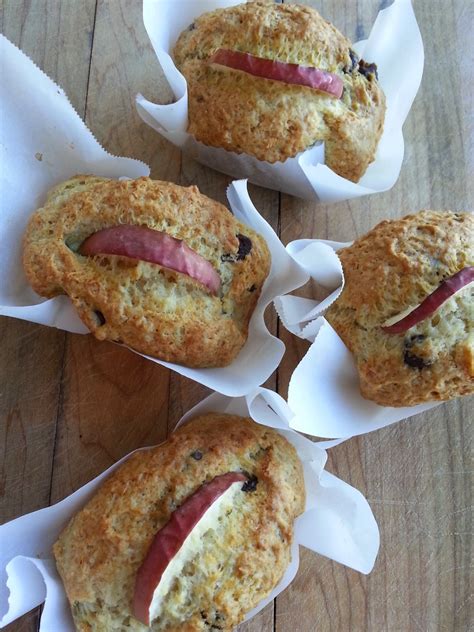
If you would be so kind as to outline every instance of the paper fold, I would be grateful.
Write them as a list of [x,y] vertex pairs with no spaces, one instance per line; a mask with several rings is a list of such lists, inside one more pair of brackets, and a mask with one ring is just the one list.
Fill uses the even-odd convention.
[[[292,548],[292,559],[278,587],[246,617],[251,618],[282,591],[292,580],[298,569],[298,543],[363,573],[368,573],[373,567],[379,546],[379,530],[367,501],[359,491],[324,470],[327,457],[325,450],[292,430],[289,425],[291,414],[287,404],[278,394],[258,387],[248,396],[233,399],[214,393],[192,409],[184,416],[179,425],[198,415],[208,412],[225,412],[252,417],[256,422],[276,428],[294,445],[303,464],[307,499],[305,512],[295,522],[295,541]],[[103,480],[131,455],[129,455],[56,505],[25,515],[0,527],[0,539],[2,546],[0,553],[0,628],[42,603],[46,595],[46,601],[39,632],[74,631],[63,587],[55,568],[51,549],[60,532],[71,518],[92,496]]]
[[361,57],[377,64],[380,84],[386,96],[387,108],[384,131],[377,150],[376,158],[358,184],[337,175],[324,164],[324,144],[320,143],[286,161],[272,164],[258,160],[251,156],[206,146],[187,133],[188,110],[186,81],[174,65],[170,55],[179,34],[189,26],[195,18],[205,12],[238,4],[235,0],[183,0],[178,4],[173,0],[143,0],[144,24],[164,73],[175,95],[175,102],[168,105],[155,105],[139,93],[136,100],[138,113],[145,122],[175,145],[203,164],[237,178],[247,178],[253,183],[303,198],[325,202],[337,202],[391,189],[398,178],[404,155],[402,127],[420,85],[423,71],[424,59],[423,43],[410,0],[395,0],[393,4],[379,13],[368,39],[357,43],[353,47]]
[[324,443],[327,448],[343,440],[381,428],[437,406],[440,402],[432,402],[410,407],[397,408],[380,406],[361,397],[357,369],[352,355],[334,330],[324,318],[324,312],[339,296],[344,286],[344,277],[337,250],[351,244],[321,240],[303,239],[288,243],[287,250],[311,278],[328,290],[328,297],[321,301],[291,296],[280,296],[273,303],[285,328],[292,333],[311,342],[311,346],[292,374],[288,391],[288,405],[293,415],[290,421],[291,427],[297,431],[319,437],[337,439],[336,442]]

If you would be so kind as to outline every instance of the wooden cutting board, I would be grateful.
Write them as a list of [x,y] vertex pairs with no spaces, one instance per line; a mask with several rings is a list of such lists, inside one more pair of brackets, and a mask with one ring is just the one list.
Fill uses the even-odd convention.
[[[449,403],[416,418],[353,440],[331,450],[327,468],[365,493],[380,525],[381,549],[374,571],[368,578],[303,549],[300,570],[292,585],[252,621],[239,627],[239,632],[406,632],[467,632],[474,619],[471,576],[472,546],[473,398]],[[2,522],[59,501],[133,449],[163,440],[184,412],[208,393],[207,389],[112,344],[2,317],[0,321],[0,429],[3,448],[0,478]],[[171,98],[143,26],[140,0],[5,0],[1,10],[2,32],[64,88],[75,108],[108,151],[141,159],[151,165],[152,177],[186,185],[197,184],[203,193],[223,202],[230,178],[199,165],[182,154],[138,119],[133,101],[137,91],[156,101]],[[423,83],[404,128],[406,148],[401,177],[390,192],[348,202],[319,206],[251,185],[252,200],[286,243],[296,238],[315,237],[346,241],[362,234],[380,220],[423,208],[473,210],[473,41],[474,3],[470,0],[415,0],[415,10],[424,39],[426,60]],[[307,0],[352,40],[365,39],[378,11],[390,2],[371,0]],[[284,340],[288,350],[280,367],[266,385],[286,396],[289,377],[308,345],[280,327],[271,309],[267,315],[272,331]],[[11,632],[36,631],[40,611],[34,611],[6,628]]]

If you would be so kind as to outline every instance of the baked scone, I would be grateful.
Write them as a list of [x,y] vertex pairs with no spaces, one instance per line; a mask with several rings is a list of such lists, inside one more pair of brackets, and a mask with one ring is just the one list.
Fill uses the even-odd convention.
[[381,405],[399,407],[440,400],[447,400],[474,392],[474,215],[469,213],[441,212],[426,210],[396,220],[383,221],[349,247],[338,252],[346,278],[342,294],[324,315],[356,358],[362,396]]
[[[270,2],[250,2],[203,14],[181,34],[173,50],[173,59],[188,83],[189,121],[188,132],[205,144],[240,153],[246,153],[271,163],[283,161],[320,141],[325,141],[325,162],[334,172],[357,183],[374,159],[378,142],[382,133],[385,113],[385,97],[378,83],[376,66],[358,59],[348,39],[310,7]],[[254,57],[281,63],[278,69],[290,77],[316,69],[332,74],[343,90],[341,99],[311,87],[261,77],[213,62],[213,55],[222,50],[249,54]],[[297,64],[299,69],[288,68],[286,64]],[[262,66],[261,62],[253,62],[253,67]]]
[[[270,268],[270,254],[264,239],[253,230],[237,221],[226,207],[200,194],[196,186],[186,188],[145,178],[121,181],[91,176],[78,176],[59,185],[50,191],[44,206],[32,214],[24,238],[23,262],[27,278],[37,293],[47,298],[62,294],[69,295],[81,319],[98,339],[120,341],[143,353],[192,367],[225,366],[233,360],[247,340],[249,321]],[[108,241],[109,253],[125,238],[128,255],[102,253],[96,242]],[[138,231],[139,251],[158,251],[163,266],[133,251],[137,237],[129,232]]]
[[[225,414],[211,413],[197,418],[176,430],[164,444],[135,454],[110,476],[92,499],[69,523],[54,546],[54,554],[59,572],[63,580],[77,629],[82,632],[136,630],[151,630],[163,632],[230,630],[276,586],[289,563],[294,520],[304,509],[305,497],[302,465],[293,447],[276,431],[245,418]],[[143,586],[138,578],[161,532],[170,524],[177,524],[172,516],[207,485],[229,473],[239,473],[245,480],[238,483],[230,499],[225,500],[201,528],[197,525],[182,545],[181,558],[170,562],[175,564],[166,580],[166,590],[159,587],[157,615],[145,626],[134,616]],[[184,516],[175,530],[180,537],[182,525],[190,516]]]

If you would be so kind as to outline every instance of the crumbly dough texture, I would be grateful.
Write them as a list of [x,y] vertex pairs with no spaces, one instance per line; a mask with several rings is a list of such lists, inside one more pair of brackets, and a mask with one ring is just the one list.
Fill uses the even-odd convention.
[[[230,630],[276,586],[289,563],[294,520],[304,509],[305,497],[302,465],[293,447],[276,431],[245,418],[223,414],[212,413],[196,418],[176,431],[164,444],[135,454],[110,476],[92,499],[69,523],[54,546],[57,567],[63,580],[77,629],[82,632],[104,632],[153,630],[159,632]],[[164,616],[152,622],[149,629],[131,615],[135,576],[157,531],[167,523],[172,512],[204,483],[230,471],[241,471],[258,478],[255,491],[242,492],[233,510],[218,524],[206,533],[199,553],[176,579],[165,599]]]
[[351,246],[339,252],[345,276],[345,284],[342,294],[326,313],[327,319],[354,355],[359,373],[361,393],[366,398],[386,406],[409,406],[430,401],[447,400],[474,392],[474,289],[470,286],[449,299],[434,313],[403,333],[389,334],[380,329],[383,323],[407,309],[418,305],[445,280],[464,268],[474,265],[474,215],[469,213],[439,212],[427,210],[396,220],[383,221]]
[[[30,219],[24,239],[23,263],[27,278],[36,292],[45,298],[67,293],[81,318],[97,339],[120,341],[141,352],[172,362],[194,367],[225,366],[235,358],[247,339],[249,321],[270,268],[270,254],[264,239],[253,230],[237,221],[226,207],[200,194],[196,186],[186,188],[145,178],[123,181],[87,176],[78,176],[59,185],[50,191],[44,207],[36,211]],[[78,249],[83,240],[96,231],[116,224],[135,224],[158,230],[185,241],[187,245],[209,261],[220,274],[222,285],[218,295],[213,295],[202,285],[188,276],[151,263],[118,256],[80,256]],[[238,234],[249,239],[242,242]]]
[[[312,7],[262,2],[250,2],[204,14],[180,35],[173,52],[175,63],[187,80],[189,107],[189,132],[205,144],[240,153],[246,153],[271,163],[286,160],[321,140],[325,140],[325,162],[334,172],[357,183],[374,159],[377,145],[382,132],[385,112],[385,97],[373,74],[363,75],[350,55],[351,44],[333,25],[326,21]],[[209,58],[219,48],[235,50],[268,59],[318,68],[341,76],[344,84],[343,97],[338,99],[308,87],[255,77],[250,74],[207,63]]]

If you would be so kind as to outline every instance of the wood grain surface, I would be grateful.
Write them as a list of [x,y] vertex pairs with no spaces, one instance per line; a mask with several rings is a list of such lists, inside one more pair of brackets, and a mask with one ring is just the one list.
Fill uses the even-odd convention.
[[[239,632],[435,632],[468,632],[474,622],[472,556],[473,398],[451,402],[415,418],[350,441],[330,451],[328,469],[361,490],[370,501],[381,530],[381,548],[373,573],[366,577],[302,548],[299,573],[291,586]],[[163,440],[184,412],[210,392],[203,387],[113,345],[24,322],[0,318],[0,435],[3,447],[0,468],[1,522],[59,501],[131,450]],[[139,120],[133,101],[137,91],[159,102],[171,97],[143,26],[140,0],[4,0],[1,6],[1,30],[63,88],[96,137],[108,151],[141,159],[151,165],[152,177],[182,184],[197,184],[202,192],[224,203],[228,177],[201,166],[185,156]],[[474,2],[470,0],[414,0],[414,6],[425,44],[426,63],[422,85],[404,128],[405,158],[400,177],[392,191],[348,202],[319,206],[254,186],[249,187],[256,206],[279,233],[283,242],[309,236],[345,241],[362,234],[380,220],[425,208],[465,210],[474,208],[473,45]],[[389,5],[388,1],[366,0],[307,0],[354,41],[366,37],[379,9]],[[289,378],[309,344],[288,334],[269,312],[270,328],[284,340],[288,349],[280,367],[266,384],[286,396]],[[38,610],[5,628],[11,632],[31,632],[39,627]],[[311,287],[301,292],[310,296]]]

